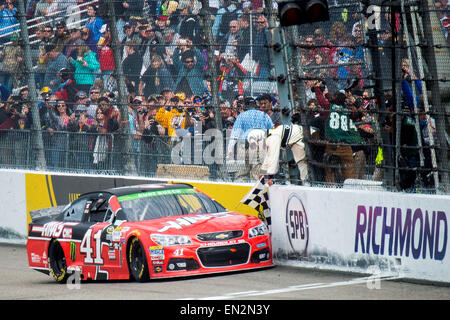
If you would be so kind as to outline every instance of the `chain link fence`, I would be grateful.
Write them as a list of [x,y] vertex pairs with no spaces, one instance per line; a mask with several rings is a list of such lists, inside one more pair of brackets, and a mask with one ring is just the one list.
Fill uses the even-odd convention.
[[[282,28],[282,45],[273,41],[273,35],[278,29],[276,1],[131,1],[125,5],[123,1],[19,1],[7,0],[1,8],[0,38],[1,48],[0,88],[2,103],[0,110],[0,166],[6,168],[37,169],[105,174],[119,174],[248,182],[257,180],[264,157],[266,127],[240,115],[251,109],[258,109],[267,114],[273,126],[294,123],[302,127],[308,174],[302,180],[296,157],[288,147],[280,153],[278,173],[273,177],[276,183],[291,183],[330,187],[357,186],[362,188],[414,192],[448,193],[449,64],[447,2],[430,0],[393,2],[328,0],[330,21]],[[286,66],[285,78],[276,75],[277,60],[275,53],[281,50],[285,53],[282,64]],[[243,127],[265,131],[241,135],[233,131]],[[280,96],[282,86],[289,86],[288,97]]]

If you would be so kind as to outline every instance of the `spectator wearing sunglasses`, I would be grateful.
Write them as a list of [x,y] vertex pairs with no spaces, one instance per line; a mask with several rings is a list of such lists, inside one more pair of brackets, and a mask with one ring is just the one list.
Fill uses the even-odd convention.
[[205,62],[201,52],[197,48],[193,49],[189,49],[180,54],[180,49],[179,47],[175,50],[174,57],[174,64],[179,72],[174,84],[173,91],[180,92],[184,92],[188,96],[197,95],[201,96],[204,92],[203,69],[204,71]]

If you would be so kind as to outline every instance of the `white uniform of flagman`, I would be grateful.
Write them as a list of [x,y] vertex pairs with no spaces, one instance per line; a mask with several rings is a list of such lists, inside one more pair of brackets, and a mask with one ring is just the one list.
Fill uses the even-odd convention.
[[281,125],[273,129],[270,129],[266,141],[266,153],[260,172],[261,174],[269,176],[277,173],[279,169],[279,154],[281,148],[289,148],[291,149],[296,163],[300,172],[300,177],[303,183],[306,181],[308,175],[307,162],[305,150],[305,145],[303,142],[303,132],[301,126],[294,124],[288,125],[290,126]]

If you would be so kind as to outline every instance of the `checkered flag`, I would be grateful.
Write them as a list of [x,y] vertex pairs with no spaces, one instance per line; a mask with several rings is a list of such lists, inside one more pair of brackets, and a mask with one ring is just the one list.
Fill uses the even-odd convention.
[[267,226],[271,226],[271,221],[269,204],[268,189],[265,183],[264,177],[262,177],[252,188],[244,197],[240,202],[253,208],[258,211],[258,216],[261,220],[265,222]]

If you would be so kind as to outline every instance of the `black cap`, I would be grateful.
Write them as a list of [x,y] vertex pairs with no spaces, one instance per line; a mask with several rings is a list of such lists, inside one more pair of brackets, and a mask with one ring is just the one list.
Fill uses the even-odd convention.
[[104,97],[100,97],[97,101],[97,104],[100,104],[100,102],[104,101],[108,103],[109,105],[110,101],[108,98]]
[[257,105],[257,103],[255,99],[253,97],[249,96],[250,97],[245,97],[244,100],[245,105],[249,106],[252,105]]

